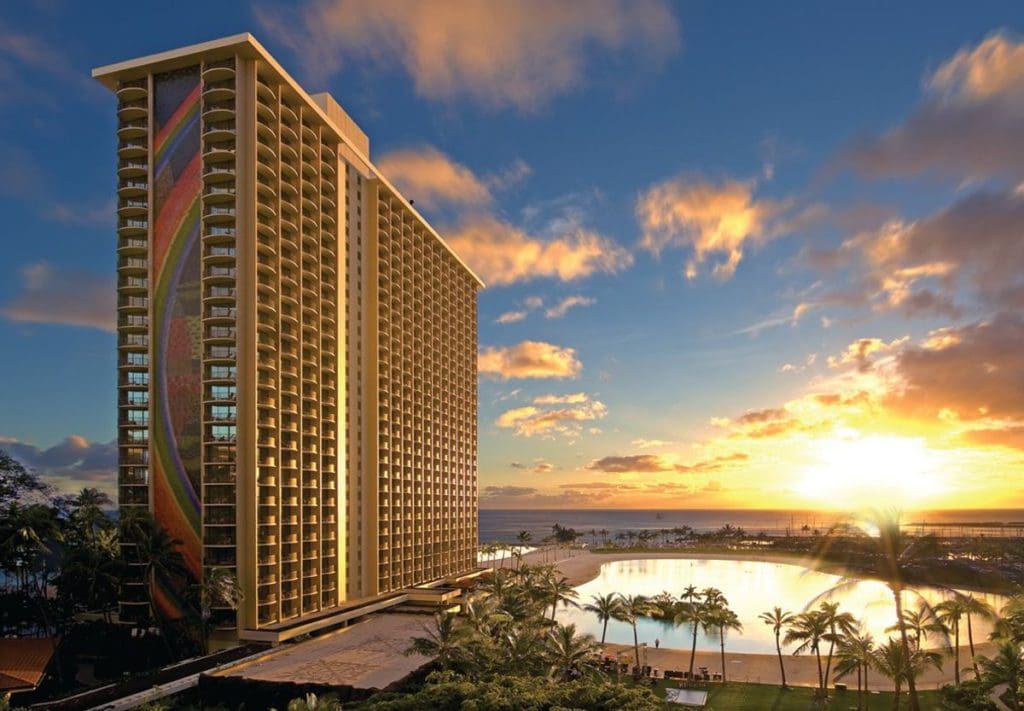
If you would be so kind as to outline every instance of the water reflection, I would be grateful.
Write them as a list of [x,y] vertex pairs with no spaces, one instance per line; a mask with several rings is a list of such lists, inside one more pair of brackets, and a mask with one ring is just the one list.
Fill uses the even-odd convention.
[[[683,559],[649,559],[610,562],[603,565],[597,578],[577,588],[580,605],[589,602],[592,595],[611,593],[654,595],[666,591],[678,596],[686,586],[716,587],[723,591],[743,624],[743,632],[727,632],[727,651],[751,653],[775,653],[773,630],[757,618],[760,613],[777,605],[793,612],[801,612],[806,604],[838,582],[840,577],[785,564],[746,561]],[[866,580],[853,588],[837,594],[832,599],[840,603],[840,608],[863,620],[866,628],[876,639],[883,640],[889,635],[883,630],[896,621],[891,593],[883,583]],[[688,626],[675,627],[659,620],[644,619],[638,623],[639,640],[653,646],[656,638],[664,647],[690,649],[692,631]],[[564,623],[575,623],[579,629],[601,639],[601,625],[593,614],[573,608],[559,609],[558,620]],[[624,622],[611,621],[608,626],[606,641],[632,645],[632,628]],[[697,642],[697,649],[718,651],[717,632],[710,637],[700,631]],[[973,620],[975,640],[986,640],[992,626],[982,620]],[[919,592],[933,605],[945,598],[942,592],[924,589]],[[1000,596],[974,593],[999,609],[1005,600]],[[915,594],[904,593],[908,609],[916,607],[919,599]],[[924,646],[942,646],[943,640],[931,639]]]

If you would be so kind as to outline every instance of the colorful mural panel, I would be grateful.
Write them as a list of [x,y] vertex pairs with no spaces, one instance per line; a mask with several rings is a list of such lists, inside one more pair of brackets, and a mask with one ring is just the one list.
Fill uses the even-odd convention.
[[[154,76],[153,203],[155,218],[152,249],[153,261],[153,408],[151,430],[153,444],[152,477],[154,518],[179,544],[191,583],[200,580],[202,571],[201,516],[202,399],[201,267],[200,210],[201,178],[200,102],[201,84],[198,66]],[[182,593],[189,580],[157,580],[154,598],[162,615],[173,618],[181,616],[183,609]]]

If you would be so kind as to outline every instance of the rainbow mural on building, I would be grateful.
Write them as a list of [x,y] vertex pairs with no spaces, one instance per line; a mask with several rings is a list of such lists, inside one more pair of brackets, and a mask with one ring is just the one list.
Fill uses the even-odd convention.
[[201,255],[200,224],[201,167],[200,112],[201,84],[199,66],[154,76],[153,137],[154,212],[155,223],[151,253],[153,261],[153,372],[151,436],[152,442],[152,490],[153,514],[157,523],[181,542],[180,548],[190,580],[156,580],[153,598],[160,614],[174,619],[182,615],[184,586],[202,579],[201,504],[202,412]]

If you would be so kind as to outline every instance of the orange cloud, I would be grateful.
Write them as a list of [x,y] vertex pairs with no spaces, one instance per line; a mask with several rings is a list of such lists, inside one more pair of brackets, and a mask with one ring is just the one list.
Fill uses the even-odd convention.
[[478,370],[480,374],[495,376],[506,380],[516,378],[561,378],[574,377],[583,369],[574,349],[537,341],[524,341],[516,345],[505,347],[490,347],[483,350],[478,356]]
[[663,0],[594,0],[584,3],[554,3],[543,0],[519,0],[515,3],[480,0],[440,3],[429,0],[311,0],[297,13],[266,5],[256,9],[258,23],[298,54],[308,71],[322,81],[339,70],[348,58],[400,64],[411,76],[418,94],[438,100],[466,96],[491,107],[535,108],[552,97],[580,85],[590,58],[598,50],[615,53],[636,50],[645,55],[647,66],[656,65],[679,47],[679,26],[668,3]]
[[853,365],[863,372],[870,368],[873,355],[891,352],[904,346],[909,340],[908,336],[887,342],[879,338],[862,338],[848,345],[846,349],[838,356],[829,356],[827,360],[829,367],[834,369],[848,367]]
[[539,396],[534,398],[534,404],[548,405],[555,404],[578,404],[587,402],[590,398],[586,393],[580,392],[560,396],[551,394]]
[[996,34],[987,38],[975,47],[961,50],[935,70],[926,84],[930,90],[948,100],[961,101],[985,101],[994,97],[1007,96],[1024,97],[1024,43],[1017,42],[1002,34]]
[[499,324],[506,324],[518,322],[524,320],[527,315],[526,311],[518,310],[520,311],[514,311],[504,312],[495,319],[495,322]]
[[[526,406],[509,410],[498,417],[495,424],[499,427],[513,429],[515,434],[528,437],[536,435],[553,435],[578,436],[582,430],[581,423],[603,419],[607,413],[607,407],[602,403],[585,396],[581,401],[568,403],[563,407],[551,409],[543,409],[533,406]],[[539,397],[535,402],[542,401]]]
[[377,162],[380,170],[400,188],[404,194],[425,205],[435,207],[440,204],[471,205],[485,204],[491,201],[492,196],[488,186],[467,167],[454,161],[433,147],[426,146],[418,148],[398,150],[388,153]]
[[25,267],[21,270],[23,283],[21,292],[0,308],[0,315],[17,322],[68,325],[94,328],[113,332],[116,328],[116,290],[113,279],[84,272],[60,269],[46,262],[39,262]]
[[716,184],[697,178],[681,176],[653,186],[640,196],[636,205],[636,213],[643,232],[640,246],[656,255],[669,247],[692,248],[693,255],[686,265],[685,274],[688,279],[696,278],[700,267],[710,256],[721,255],[725,258],[714,266],[713,274],[720,279],[729,279],[734,273],[747,247],[767,241],[780,233],[776,219],[785,206],[773,201],[756,199],[752,182],[731,181]]
[[659,455],[647,454],[619,456],[607,456],[594,461],[588,465],[587,469],[609,473],[652,473],[670,471],[673,467],[665,458]]
[[545,317],[551,319],[564,317],[570,309],[580,306],[589,306],[596,303],[596,299],[579,295],[573,295],[565,298],[555,305],[545,310]]
[[540,278],[554,278],[564,281],[573,281],[598,272],[614,273],[631,265],[634,257],[611,240],[594,232],[578,228],[549,240],[533,237],[513,226],[488,215],[480,215],[466,219],[460,226],[446,233],[447,243],[490,285],[503,285]]
[[1002,176],[1024,179],[1024,143],[1018,139],[1024,114],[1024,44],[1002,34],[995,34],[974,47],[962,49],[941,65],[926,81],[923,101],[907,120],[879,136],[859,141],[842,153],[838,162],[874,177],[913,175],[935,170],[969,179]]

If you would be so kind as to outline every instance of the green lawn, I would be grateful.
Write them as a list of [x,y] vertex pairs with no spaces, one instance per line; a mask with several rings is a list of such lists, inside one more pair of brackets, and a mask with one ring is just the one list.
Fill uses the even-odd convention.
[[[815,706],[813,690],[808,688],[794,688],[784,691],[781,687],[761,684],[729,683],[723,686],[712,684],[709,688],[709,699],[704,711],[809,711],[823,708]],[[845,711],[856,708],[856,691],[833,691],[828,705],[824,707],[830,711]],[[891,711],[893,698],[891,693],[883,692],[869,695],[870,703],[868,707],[871,711]],[[919,693],[922,711],[939,711],[939,693],[934,691],[924,691]],[[665,681],[659,681],[654,690],[659,697],[664,697]],[[666,708],[677,709],[686,708],[673,704],[666,704]],[[905,707],[906,693],[901,696],[901,707]],[[673,687],[675,682],[669,682]]]

